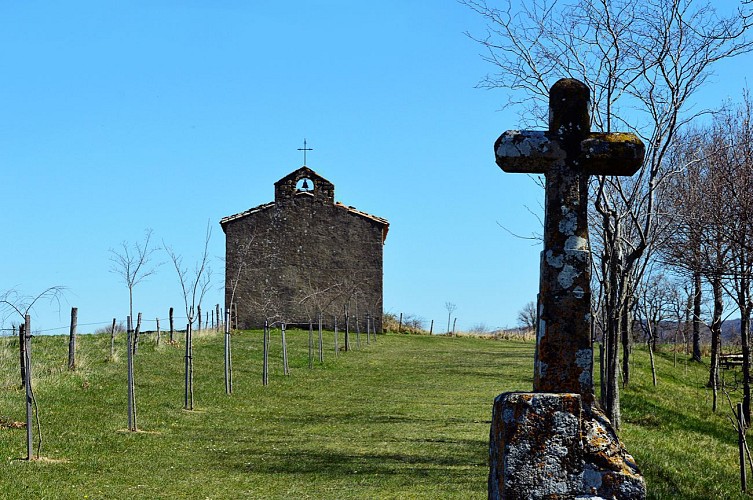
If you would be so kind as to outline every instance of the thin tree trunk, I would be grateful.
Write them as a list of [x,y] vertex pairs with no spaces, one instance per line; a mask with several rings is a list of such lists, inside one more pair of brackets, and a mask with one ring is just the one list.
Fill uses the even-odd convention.
[[76,367],[75,353],[76,351],[76,341],[77,319],[78,308],[74,307],[71,310],[71,319],[69,335],[68,363],[68,370],[74,371]]
[[649,352],[651,369],[653,386],[656,387],[657,385],[657,379],[655,362],[653,345],[650,338],[647,342],[647,345]]
[[693,312],[692,361],[700,362],[702,359],[700,344],[701,310],[702,300],[701,277],[700,273],[696,272],[693,277]]
[[621,332],[622,354],[623,361],[622,364],[623,388],[628,386],[630,379],[630,361],[632,333],[632,319],[627,297],[628,292],[625,292],[622,299],[619,304],[621,319]]
[[717,406],[717,401],[718,375],[720,348],[721,330],[723,310],[723,290],[720,276],[712,278],[712,289],[714,300],[714,306],[711,325],[711,354],[709,377],[707,386],[713,388],[713,399],[712,410],[716,412]]
[[197,307],[197,331],[201,331],[202,321],[202,314],[201,307],[199,304]]

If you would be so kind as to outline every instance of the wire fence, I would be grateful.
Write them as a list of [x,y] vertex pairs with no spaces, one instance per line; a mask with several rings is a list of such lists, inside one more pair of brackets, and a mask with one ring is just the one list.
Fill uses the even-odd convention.
[[[112,318],[106,321],[102,321],[86,323],[77,323],[77,329],[80,334],[86,334],[95,333],[95,331],[107,329],[108,332],[112,325]],[[33,334],[38,335],[46,335],[67,334],[70,330],[70,323],[62,326],[38,329],[33,329]],[[142,317],[142,331],[149,331],[148,325],[155,325],[151,330],[156,330],[157,322],[160,321],[161,330],[166,330],[161,326],[169,324],[170,317],[149,319]],[[175,326],[182,325],[181,329],[176,327],[176,331],[183,331],[188,320],[186,316],[172,316]],[[6,327],[0,328],[0,337],[12,336],[18,332],[18,326],[11,326],[10,328]],[[121,330],[125,330],[126,317],[120,320],[116,318],[116,328],[120,327]],[[215,319],[213,324],[210,319],[209,328],[211,328],[212,324],[217,325],[217,319]],[[89,329],[86,331],[81,331],[82,327]],[[202,324],[205,324],[204,319],[202,319]],[[197,321],[196,317],[193,321]]]

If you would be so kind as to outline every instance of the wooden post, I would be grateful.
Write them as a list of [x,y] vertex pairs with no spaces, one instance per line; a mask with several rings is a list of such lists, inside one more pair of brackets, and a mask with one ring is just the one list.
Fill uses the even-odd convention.
[[198,305],[197,308],[197,316],[198,320],[197,327],[197,331],[201,331],[202,320],[202,316],[201,305]]
[[114,344],[115,336],[116,322],[116,318],[113,318],[113,320],[111,328],[110,351],[110,360],[114,359]]
[[[230,321],[226,321],[224,330],[225,332],[225,342],[224,346],[225,362],[225,382],[226,394],[232,394],[231,362],[230,335],[229,322]],[[219,323],[219,316],[218,318],[218,325]]]
[[283,322],[281,325],[281,341],[282,345],[283,365],[285,375],[290,375],[288,363],[288,356],[286,338],[286,324]]
[[454,337],[455,333],[455,330],[456,326],[457,318],[454,318],[453,323],[452,330],[452,334]]
[[20,370],[22,385],[24,388],[26,384],[26,372],[25,368],[26,364],[26,352],[25,329],[25,324],[21,324],[19,327],[19,339],[20,361]]
[[192,331],[190,319],[187,324],[185,338],[185,384],[184,405],[184,409],[189,410],[193,410],[193,390],[192,357]]
[[359,350],[360,350],[361,346],[360,341],[360,327],[358,315],[356,315],[356,322],[355,320],[356,328],[356,345]]
[[137,320],[133,343],[133,352],[134,356],[137,353],[140,336],[140,330],[142,317],[142,313],[140,311],[137,316]]
[[159,318],[156,318],[156,343],[159,347],[161,335],[160,326],[160,322]]
[[368,346],[370,343],[370,315],[368,312],[366,315],[366,342]]
[[347,353],[350,349],[349,326],[349,315],[346,310],[345,317],[345,339],[344,345],[345,343],[345,350]]
[[69,336],[68,363],[68,370],[75,371],[75,361],[76,341],[77,319],[78,308],[74,306],[71,310],[71,318]]
[[26,405],[26,423],[27,445],[27,460],[33,460],[33,438],[32,431],[33,427],[32,418],[32,406],[33,402],[32,381],[31,352],[31,338],[30,315],[25,315],[24,331],[25,355],[25,383]]
[[313,369],[313,324],[311,320],[309,322],[309,332],[308,355],[308,361],[309,369]]
[[174,308],[170,306],[169,313],[169,323],[170,327],[169,340],[171,344],[174,342],[173,335],[174,337]]
[[742,403],[737,403],[737,417],[739,457],[741,488],[742,492],[746,492],[747,490],[746,464],[745,457],[745,433],[746,425],[744,412]]
[[220,308],[219,304],[216,304],[215,312],[215,316],[217,321],[216,327],[217,331],[219,331],[221,326],[221,321]]
[[268,322],[269,321],[265,320],[263,334],[263,385],[266,386],[268,385],[268,365],[269,343],[269,327]]
[[430,328],[430,335],[433,335],[433,329],[434,321],[432,318]]
[[399,333],[401,333],[402,322],[403,318],[403,313],[400,313],[399,321],[398,332]]
[[211,328],[212,330],[216,330],[214,314],[214,310],[211,310]]
[[338,318],[334,317],[334,349],[335,355],[337,358],[339,349],[338,340],[338,332],[337,319]]
[[324,362],[323,343],[322,319],[321,313],[319,313],[318,318],[318,328],[319,338],[318,336],[319,344],[319,362],[322,363]]
[[133,350],[134,339],[132,326],[132,320],[131,316],[127,316],[127,368],[128,400],[128,427],[129,431],[137,431],[135,401],[134,367],[133,360],[134,348]]

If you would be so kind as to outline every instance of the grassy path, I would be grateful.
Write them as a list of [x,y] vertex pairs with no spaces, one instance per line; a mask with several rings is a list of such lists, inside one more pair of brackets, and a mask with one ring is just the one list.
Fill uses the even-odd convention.
[[[36,387],[45,439],[42,455],[55,461],[28,463],[16,459],[25,456],[24,429],[0,430],[0,450],[6,465],[0,473],[0,497],[11,498],[484,498],[485,490],[489,410],[493,397],[502,390],[530,386],[530,382],[517,376],[530,361],[532,344],[499,343],[474,339],[380,336],[377,343],[335,357],[332,349],[325,350],[325,363],[309,371],[307,359],[307,332],[288,332],[292,376],[283,376],[278,344],[272,346],[270,386],[261,386],[261,335],[256,332],[234,335],[234,395],[224,395],[221,335],[198,338],[194,346],[197,412],[182,411],[182,348],[143,343],[136,360],[139,434],[126,433],[124,352],[117,363],[105,362],[107,338],[81,336],[82,369],[74,373],[64,371],[66,342],[61,336],[34,339]],[[23,396],[17,385],[16,350],[7,338],[2,358],[3,391],[0,395],[0,417],[23,421]],[[330,333],[324,345],[333,345]]]
[[[66,372],[67,340],[63,337],[36,337],[34,345],[35,384],[44,436],[43,461],[25,462],[25,430],[9,427],[6,423],[24,420],[24,396],[19,384],[17,344],[13,338],[0,340],[0,498],[24,499],[197,498],[486,498],[487,454],[490,412],[493,399],[500,392],[531,387],[533,343],[460,338],[380,335],[377,343],[335,357],[332,347],[325,349],[325,363],[308,370],[308,332],[288,331],[291,377],[283,376],[278,331],[272,337],[270,386],[261,385],[261,335],[258,331],[233,334],[234,395],[224,395],[222,335],[199,335],[195,341],[196,412],[183,411],[183,348],[144,341],[135,362],[139,433],[126,432],[126,377],[123,339],[118,339],[119,361],[106,361],[110,340],[105,336],[80,336],[79,371]],[[650,498],[745,498],[738,491],[736,438],[726,418],[726,407],[716,414],[710,412],[710,391],[704,387],[707,367],[681,362],[674,367],[670,355],[658,355],[659,387],[652,386],[646,353],[635,349],[632,384],[622,395],[624,426],[621,435],[646,475]],[[333,346],[333,335],[327,332],[325,346]],[[733,372],[724,374],[732,382]]]

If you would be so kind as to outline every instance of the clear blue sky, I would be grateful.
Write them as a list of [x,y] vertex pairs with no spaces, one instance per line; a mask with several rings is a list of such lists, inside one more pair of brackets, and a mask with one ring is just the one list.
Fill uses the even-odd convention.
[[[455,302],[459,330],[482,323],[491,328],[516,325],[517,311],[537,293],[539,245],[510,236],[497,223],[524,235],[538,230],[538,221],[525,207],[539,212],[541,192],[527,176],[503,174],[494,163],[492,144],[501,131],[519,126],[515,110],[500,111],[506,93],[473,88],[492,67],[480,59],[481,48],[462,32],[482,33],[483,20],[455,1],[384,0],[376,3],[335,0],[273,2],[164,0],[151,2],[51,1],[3,2],[0,8],[0,164],[2,174],[3,243],[0,249],[0,289],[33,294],[55,284],[68,288],[61,309],[42,301],[33,312],[33,329],[64,334],[72,305],[79,308],[80,331],[90,331],[128,313],[128,289],[110,269],[108,249],[141,239],[147,227],[191,263],[198,258],[207,221],[213,229],[211,248],[214,284],[204,304],[223,303],[224,238],[219,219],[272,200],[274,182],[303,164],[299,146],[308,138],[308,166],[335,184],[335,199],[391,221],[384,253],[385,310],[436,320],[435,330],[446,329],[445,301]],[[135,288],[135,308],[148,319],[166,317],[169,306],[184,310],[178,279],[164,251],[156,259],[165,263],[156,274]],[[727,95],[739,96],[753,56],[719,67],[717,76],[700,96],[709,107],[717,107]]]

